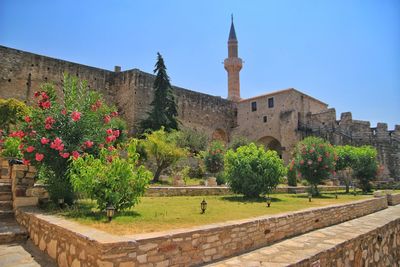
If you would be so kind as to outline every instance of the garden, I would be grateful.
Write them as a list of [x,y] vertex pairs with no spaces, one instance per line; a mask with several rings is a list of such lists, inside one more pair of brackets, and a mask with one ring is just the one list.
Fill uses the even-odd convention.
[[[0,100],[1,156],[8,159],[20,159],[19,163],[37,167],[36,180],[45,184],[50,200],[42,205],[42,209],[51,214],[56,214],[114,234],[127,234],[160,231],[280,213],[347,202],[371,197],[372,181],[379,170],[375,149],[371,147],[333,146],[324,140],[316,137],[309,137],[298,143],[287,167],[277,153],[240,137],[235,138],[228,144],[218,140],[211,140],[203,133],[183,127],[177,119],[177,108],[162,58],[159,54],[155,72],[154,97],[148,117],[138,125],[134,135],[128,133],[126,123],[119,115],[116,108],[108,105],[100,94],[89,89],[86,83],[68,75],[64,76],[63,88],[58,92],[52,84],[45,83],[34,95],[33,106],[28,106],[14,99]],[[205,185],[210,179],[221,185],[229,185],[232,195],[218,196],[144,197],[146,190],[151,186],[168,184],[187,185]],[[342,179],[345,191],[321,192],[320,185],[343,169],[351,173],[351,179]],[[299,183],[308,186],[309,191],[301,194],[280,194],[273,192],[280,184],[295,186]]]

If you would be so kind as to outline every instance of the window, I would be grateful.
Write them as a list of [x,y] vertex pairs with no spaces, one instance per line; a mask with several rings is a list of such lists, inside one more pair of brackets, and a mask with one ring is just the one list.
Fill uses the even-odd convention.
[[257,103],[256,102],[252,102],[251,105],[251,111],[253,112],[257,110]]
[[274,106],[274,98],[272,97],[270,98],[268,98],[268,108],[273,108]]
[[263,118],[263,122],[266,123],[267,121],[267,116],[264,116]]

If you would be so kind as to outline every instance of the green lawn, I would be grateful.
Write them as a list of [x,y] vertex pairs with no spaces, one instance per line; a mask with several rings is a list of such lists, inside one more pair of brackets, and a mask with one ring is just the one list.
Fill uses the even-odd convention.
[[[139,233],[152,232],[207,224],[226,221],[299,210],[303,209],[353,201],[371,197],[371,195],[364,196],[360,195],[355,196],[351,195],[339,194],[339,198],[335,199],[333,192],[332,194],[324,194],[319,198],[313,198],[312,202],[309,202],[306,194],[273,194],[271,207],[267,209],[265,199],[251,200],[247,200],[239,196],[232,195],[228,196],[166,197],[143,197],[140,204],[128,211],[118,213],[111,223],[107,223],[107,219],[104,212],[100,212],[94,208],[94,202],[89,200],[80,200],[77,207],[61,210],[51,211],[51,213],[55,213],[89,226],[111,233],[121,235]],[[200,214],[200,203],[204,197],[208,203],[208,206],[205,214]]]

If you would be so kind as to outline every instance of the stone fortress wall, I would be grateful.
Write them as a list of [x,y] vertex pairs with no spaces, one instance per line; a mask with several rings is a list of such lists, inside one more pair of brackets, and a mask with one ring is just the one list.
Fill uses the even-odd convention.
[[[0,46],[0,98],[15,98],[29,103],[35,91],[39,89],[40,85],[45,82],[51,82],[55,84],[60,93],[62,87],[63,75],[66,72],[88,82],[88,86],[101,92],[108,103],[116,105],[121,115],[128,123],[130,133],[134,132],[138,122],[147,116],[153,96],[153,91],[152,87],[155,76],[136,69],[123,71],[116,67],[114,71],[110,71],[61,60]],[[195,92],[174,86],[178,110],[178,118],[184,127],[194,128],[211,136],[216,133],[222,133],[223,137],[227,140],[228,134],[235,123],[234,110],[234,104],[230,101],[217,97]]]
[[[383,178],[390,177],[400,180],[400,128],[398,124],[393,131],[388,131],[386,124],[381,123],[375,128],[371,128],[369,122],[352,120],[350,113],[343,113],[340,121],[336,121],[336,113],[334,109],[328,109],[328,105],[292,88],[234,102],[214,96],[204,94],[173,86],[178,108],[178,118],[184,127],[190,127],[206,134],[211,138],[217,138],[228,142],[235,136],[243,136],[263,144],[268,148],[276,150],[287,163],[290,158],[292,149],[297,142],[308,135],[317,135],[328,139],[334,144],[372,145],[378,149],[380,163],[385,166]],[[121,71],[119,67],[112,71],[101,69],[30,53],[6,47],[0,45],[0,98],[7,98],[11,97],[28,102],[32,99],[33,94],[43,82],[53,82],[60,91],[63,80],[63,73],[66,72],[88,82],[88,86],[102,93],[108,103],[116,105],[121,115],[128,123],[129,131],[134,134],[136,124],[146,117],[149,110],[153,95],[152,87],[155,76],[136,69]],[[269,107],[268,101],[273,98],[273,107]],[[257,105],[256,110],[252,111],[253,101]]]

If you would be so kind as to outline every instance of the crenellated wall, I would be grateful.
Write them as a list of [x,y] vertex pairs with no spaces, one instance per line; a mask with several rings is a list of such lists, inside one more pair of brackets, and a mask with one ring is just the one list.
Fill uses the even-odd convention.
[[378,152],[378,161],[384,166],[382,178],[392,177],[399,181],[400,177],[400,125],[396,125],[394,130],[388,130],[387,123],[378,123],[376,127],[371,127],[370,122],[367,121],[353,120],[351,112],[342,113],[340,119],[336,121],[336,113],[335,109],[328,109],[326,111],[314,114],[308,114],[307,118],[299,123],[299,127],[300,131],[304,137],[308,135],[316,135],[328,139],[332,144],[339,145],[346,145],[346,144],[358,146],[365,145],[370,145],[376,148]]

